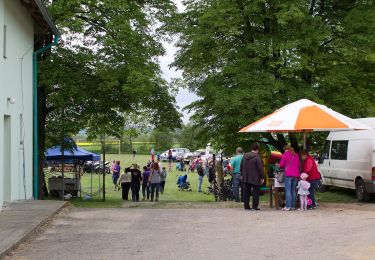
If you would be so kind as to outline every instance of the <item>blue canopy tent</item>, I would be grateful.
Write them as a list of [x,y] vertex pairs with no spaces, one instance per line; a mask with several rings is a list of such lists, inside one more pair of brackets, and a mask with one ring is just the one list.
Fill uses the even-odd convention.
[[[81,148],[78,147],[71,150],[64,150],[64,160],[71,160],[90,161],[99,161],[100,159],[100,155],[85,150]],[[52,148],[51,148],[46,151],[46,161],[53,161],[62,160],[62,154],[60,146],[56,146]]]
[[[70,171],[64,168],[64,163],[72,163],[75,161],[100,161],[100,155],[90,152],[78,147],[71,149],[64,149],[64,161],[63,158],[63,154],[60,146],[56,146],[47,150],[45,154],[45,161],[62,161],[62,165],[60,168],[58,165],[57,169],[61,170],[61,177],[51,176],[53,177],[48,178],[48,186],[51,194],[55,194],[51,196],[60,196],[64,201],[64,195],[67,192],[72,193],[69,195],[78,196],[78,191],[81,198],[81,186],[80,181],[81,175],[80,173],[81,169],[79,165],[78,172],[76,168],[75,174],[71,175],[66,179],[64,175],[64,171]],[[91,174],[91,195],[92,193],[92,172]]]

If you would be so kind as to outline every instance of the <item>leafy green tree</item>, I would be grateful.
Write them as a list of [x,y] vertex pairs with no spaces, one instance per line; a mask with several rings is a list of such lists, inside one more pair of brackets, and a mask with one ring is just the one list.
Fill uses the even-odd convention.
[[[75,134],[80,130],[86,129],[89,137],[102,139],[106,136],[113,136],[121,138],[126,120],[124,115],[128,113],[137,114],[146,110],[153,115],[149,122],[155,126],[164,125],[171,128],[180,126],[180,115],[176,109],[174,97],[169,92],[170,86],[161,77],[161,72],[156,58],[165,52],[160,41],[168,38],[163,28],[177,10],[171,0],[152,0],[132,1],[128,0],[96,1],[73,0],[67,1],[55,0],[45,2],[63,36],[59,46],[53,49],[48,57],[43,56],[43,61],[40,67],[40,85],[38,89],[39,99],[39,125],[40,155],[45,149],[45,144],[54,145],[60,143],[55,131],[63,129],[65,137]],[[43,155],[40,159],[40,176],[44,175],[42,169]],[[63,122],[64,128],[60,127]]]
[[173,140],[174,142],[172,131],[169,130],[164,128],[165,129],[162,128],[158,129],[154,129],[151,134],[150,137],[149,141],[151,142],[155,142],[155,151],[162,152],[163,152],[168,149],[170,149],[173,145]]
[[288,140],[297,149],[300,136],[291,132],[288,139],[282,134],[273,135],[269,134],[253,135],[237,134],[240,128],[270,113],[281,106],[301,98],[308,98],[327,105],[349,116],[370,116],[375,114],[374,101],[374,42],[375,15],[372,1],[294,0],[287,1],[277,0],[259,0],[255,1],[239,0],[209,0],[205,1],[187,0],[185,12],[176,16],[177,23],[169,28],[182,36],[177,45],[180,49],[174,63],[176,67],[184,71],[183,75],[188,88],[202,98],[188,107],[195,112],[192,120],[205,130],[200,132],[205,139],[210,140],[219,147],[232,150],[238,145],[247,146],[251,141],[266,137],[279,151]]
[[200,138],[199,132],[202,131],[199,126],[194,126],[194,125],[190,123],[186,125],[183,125],[180,129],[176,129],[175,136],[177,142],[180,143],[181,147],[184,147],[189,149],[192,151],[205,147],[207,142],[202,141]]
[[125,120],[125,124],[124,128],[123,135],[129,137],[130,151],[134,150],[133,149],[133,140],[138,137],[143,133],[147,133],[147,129],[151,129],[152,125],[153,118],[152,117],[152,111],[145,110],[140,113],[129,113],[125,115],[124,116]]

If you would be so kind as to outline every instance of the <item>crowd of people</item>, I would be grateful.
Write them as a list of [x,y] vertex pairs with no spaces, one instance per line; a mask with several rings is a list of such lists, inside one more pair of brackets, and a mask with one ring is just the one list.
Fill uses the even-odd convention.
[[[299,197],[300,210],[314,209],[316,206],[315,191],[320,182],[321,177],[314,159],[306,150],[302,150],[299,155],[291,146],[286,145],[281,159],[277,160],[268,177],[274,178],[274,185],[285,188],[285,201],[282,210],[286,211],[295,210],[297,203],[297,197]],[[253,143],[249,152],[245,154],[241,147],[236,148],[236,155],[230,159],[226,158],[223,162],[223,166],[231,175],[231,194],[233,199],[237,202],[243,202],[245,210],[255,211],[259,210],[259,199],[261,186],[265,183],[266,180],[263,161],[259,152],[259,147],[258,143]],[[164,193],[167,174],[167,168],[161,166],[160,156],[156,162],[154,155],[149,162],[142,169],[135,163],[124,169],[121,175],[121,170],[120,161],[113,161],[112,166],[112,178],[115,191],[122,190],[122,200],[129,200],[129,193],[131,190],[132,201],[137,202],[140,200],[140,191],[144,200],[159,201],[159,195]],[[203,177],[207,175],[210,183],[215,179],[215,170],[214,166],[215,158],[202,158],[199,154],[196,158],[192,159],[189,165],[189,171],[195,171],[198,176],[198,192],[202,192]],[[179,190],[191,190],[189,185],[187,185],[187,174],[181,176],[177,179],[177,183]],[[168,153],[168,170],[172,172],[172,153]],[[177,169],[184,171],[185,163],[183,159],[177,163]],[[252,195],[252,204],[250,208],[250,201]]]
[[151,202],[159,200],[159,193],[163,194],[167,175],[166,167],[161,167],[159,162],[150,161],[147,165],[143,167],[143,172],[141,172],[140,166],[135,163],[129,167],[125,168],[122,174],[120,175],[121,170],[120,161],[113,161],[112,166],[112,179],[114,186],[114,190],[117,191],[122,190],[122,199],[127,201],[129,198],[129,193],[131,190],[132,202],[139,202],[140,198],[140,192],[142,192],[143,200],[150,200]]
[[[320,182],[321,177],[314,159],[306,150],[302,150],[299,156],[291,146],[285,145],[284,152],[280,160],[275,163],[276,166],[271,174],[276,184],[285,188],[285,206],[282,210],[287,211],[296,210],[297,193],[300,200],[300,210],[314,209],[317,206],[315,196],[315,191],[317,186]],[[260,210],[259,205],[260,187],[265,181],[265,177],[263,161],[259,153],[259,144],[253,143],[251,147],[251,152],[243,154],[242,148],[237,148],[236,152],[236,156],[231,159],[230,164],[232,175],[232,193],[235,201],[240,202],[240,194],[239,190],[241,185],[241,194],[245,210],[255,211]],[[250,207],[250,198],[252,194],[252,207]]]

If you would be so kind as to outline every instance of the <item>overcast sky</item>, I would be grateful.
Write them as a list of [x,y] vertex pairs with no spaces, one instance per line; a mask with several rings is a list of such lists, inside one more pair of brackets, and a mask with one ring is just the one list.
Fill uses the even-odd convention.
[[[174,43],[164,43],[164,47],[167,53],[163,56],[159,57],[160,64],[163,74],[162,73],[163,78],[169,82],[174,78],[182,78],[182,72],[173,68],[169,68],[169,65],[173,62],[175,53],[176,53],[177,49],[174,45]],[[192,102],[198,99],[198,98],[195,94],[191,93],[185,89],[180,89],[178,94],[176,98],[177,104],[181,109],[188,105]],[[177,5],[180,11],[184,10],[183,9],[182,0],[173,0]],[[189,115],[185,112],[183,112],[184,117],[183,120],[186,124],[189,120]]]

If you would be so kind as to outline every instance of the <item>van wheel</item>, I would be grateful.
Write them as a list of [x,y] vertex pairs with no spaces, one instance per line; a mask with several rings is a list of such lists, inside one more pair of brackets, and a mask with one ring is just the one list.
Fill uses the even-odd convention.
[[362,179],[358,179],[356,182],[356,196],[358,200],[359,201],[364,202],[368,202],[370,199],[370,194],[367,192],[364,181]]

